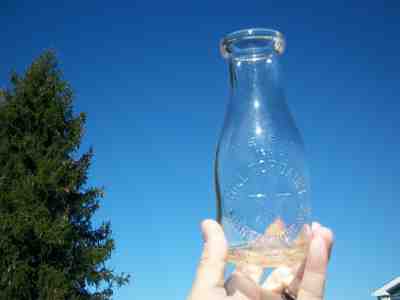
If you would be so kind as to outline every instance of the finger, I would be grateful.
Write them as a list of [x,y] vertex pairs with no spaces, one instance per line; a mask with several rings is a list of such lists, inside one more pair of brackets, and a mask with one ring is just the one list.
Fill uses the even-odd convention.
[[212,220],[204,220],[201,225],[203,234],[204,244],[202,256],[198,268],[194,286],[201,288],[209,288],[223,285],[223,277],[228,248],[224,233],[220,225],[216,222]]
[[306,261],[304,260],[294,273],[295,275],[292,281],[287,287],[287,289],[291,294],[296,295],[298,294],[298,291],[303,278],[304,273],[305,269]]
[[317,222],[312,222],[312,227],[311,225],[312,229],[313,233],[314,233],[319,230],[320,227],[321,229],[321,224]]
[[260,280],[263,273],[263,268],[259,266],[255,265],[247,264],[242,264],[238,265],[235,272],[238,272],[248,277],[254,281],[256,283],[258,283]]
[[282,293],[285,288],[293,281],[294,275],[294,270],[290,268],[286,267],[278,267],[280,268],[275,269],[268,277],[262,285],[263,289],[264,289],[271,292],[278,293]]
[[318,231],[319,233],[323,238],[324,239],[328,249],[328,260],[330,257],[332,248],[334,240],[334,237],[332,231],[328,228],[323,226],[321,227],[320,227]]
[[[274,270],[268,277],[262,285],[264,289],[281,293],[283,290],[287,289],[293,294],[297,294],[298,288],[303,276],[304,271],[305,267],[305,258],[302,262],[292,266],[282,267]],[[295,245],[299,243],[303,244],[305,240],[311,240],[315,230],[318,230],[321,226],[318,222],[313,222],[311,226],[307,224],[304,226],[302,232],[298,236],[294,242]]]
[[260,300],[280,300],[284,299],[282,295],[282,293],[273,292],[266,290],[261,290],[260,296]]
[[[298,294],[298,292],[301,282],[302,282],[306,264],[306,260],[305,258],[302,262],[293,272],[295,275],[293,279],[286,288],[291,294],[296,295]],[[322,227],[320,223],[316,222],[312,222],[311,226],[311,230],[312,231],[308,230],[308,236],[311,242],[312,238],[317,235],[320,228]]]
[[249,299],[256,300],[260,300],[260,288],[258,284],[254,280],[247,276],[239,272],[235,271],[228,279],[225,284],[225,289],[228,296],[242,295]]
[[[229,300],[255,300],[248,297],[244,294],[239,291],[236,291],[234,294],[230,295]],[[224,297],[223,299],[225,299]],[[258,300],[257,298],[256,300]]]
[[327,268],[328,260],[328,248],[323,237],[319,234],[316,234],[313,238],[311,242],[309,252],[306,263],[303,277],[298,294],[298,300],[321,300],[323,299],[325,280]]
[[[327,228],[322,226],[318,223],[313,223],[312,228],[314,236],[319,235],[324,239],[325,243],[328,247],[328,261],[329,259],[330,253],[332,248],[333,236],[332,232]],[[304,275],[306,261],[302,261],[304,262],[300,266],[295,273],[296,274],[293,280],[289,285],[287,288],[291,293],[292,294],[296,295],[297,294]]]

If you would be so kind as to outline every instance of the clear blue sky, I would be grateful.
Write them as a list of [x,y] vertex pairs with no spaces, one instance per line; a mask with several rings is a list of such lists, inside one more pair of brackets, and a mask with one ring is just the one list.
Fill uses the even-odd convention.
[[218,50],[219,39],[229,31],[250,27],[269,27],[283,31],[288,41],[287,53],[283,56],[288,102],[306,143],[311,167],[313,212],[314,218],[332,228],[337,236],[330,268],[326,299],[372,299],[369,292],[400,273],[399,255],[400,167],[400,112],[400,2],[396,0],[364,1],[209,1],[63,1],[21,1],[1,0],[0,5],[0,86],[5,86],[11,69],[22,70],[46,48],[56,48],[66,79],[71,82],[76,94],[75,109],[89,113],[83,150],[92,145],[95,151],[95,158],[90,174],[91,185],[105,185],[107,194],[97,218],[111,220],[117,249],[110,263],[116,270],[132,273],[132,283],[116,292],[115,300],[160,299],[167,300],[184,299],[189,289],[201,247],[199,224],[202,219],[215,216],[215,199],[212,182],[212,163],[215,146],[227,99],[227,70]]

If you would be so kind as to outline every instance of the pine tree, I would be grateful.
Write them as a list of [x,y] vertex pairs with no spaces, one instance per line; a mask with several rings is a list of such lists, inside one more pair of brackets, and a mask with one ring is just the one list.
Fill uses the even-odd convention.
[[93,153],[92,149],[78,157],[78,151],[81,141],[86,118],[84,113],[75,116],[72,105],[73,94],[69,85],[63,78],[53,51],[47,51],[32,63],[23,76],[12,74],[9,88],[0,90],[0,299],[83,300],[111,299],[114,288],[128,283],[129,277],[123,274],[117,274],[105,264],[114,249],[110,223],[105,222],[97,228],[92,223],[92,216],[99,207],[99,200],[103,195],[103,189],[95,187],[87,187],[88,171]]

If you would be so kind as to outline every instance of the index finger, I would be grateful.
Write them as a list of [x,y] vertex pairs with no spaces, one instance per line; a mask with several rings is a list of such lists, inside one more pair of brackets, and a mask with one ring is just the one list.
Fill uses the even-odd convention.
[[326,277],[327,268],[329,257],[329,249],[331,245],[328,245],[329,242],[325,241],[324,237],[318,234],[312,239],[306,263],[303,277],[298,294],[298,300],[322,300],[324,295],[324,289]]

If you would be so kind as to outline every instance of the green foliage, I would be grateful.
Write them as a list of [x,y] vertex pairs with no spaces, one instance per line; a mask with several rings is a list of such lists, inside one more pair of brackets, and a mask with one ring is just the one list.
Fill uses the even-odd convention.
[[26,299],[55,300],[62,299],[91,300],[110,299],[114,288],[128,283],[128,276],[116,274],[106,266],[105,262],[109,259],[114,247],[110,224],[104,223],[96,229],[90,220],[99,206],[99,200],[103,195],[102,189],[87,186],[87,175],[93,153],[91,150],[76,159],[85,121],[85,114],[74,116],[72,108],[73,93],[67,82],[63,80],[54,54],[48,50],[31,65],[22,77],[12,73],[10,89],[0,90],[0,299]]

